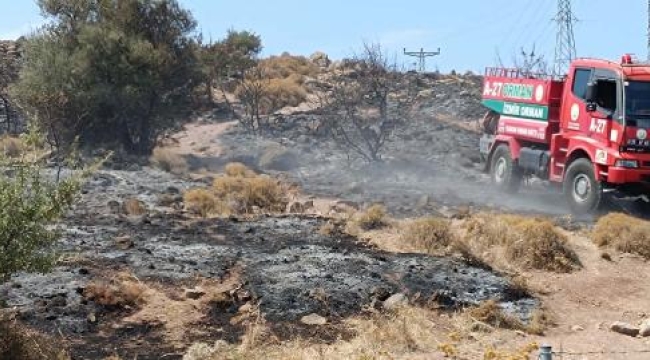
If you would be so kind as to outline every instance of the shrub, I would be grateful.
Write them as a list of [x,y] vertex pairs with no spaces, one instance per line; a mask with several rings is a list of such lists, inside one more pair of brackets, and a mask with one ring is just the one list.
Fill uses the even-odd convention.
[[611,213],[599,219],[592,233],[592,239],[594,243],[600,247],[610,247],[622,252],[640,255],[646,259],[650,259],[650,222],[642,220],[626,215],[618,213]]
[[217,198],[230,205],[234,212],[239,213],[252,213],[255,207],[259,208],[260,210],[272,212],[283,212],[286,208],[288,201],[286,197],[285,190],[279,182],[269,177],[259,176],[245,178],[224,176],[215,179],[213,185],[213,189]]
[[300,81],[305,76],[314,77],[318,74],[319,70],[315,64],[305,57],[301,56],[293,56],[288,54],[284,54],[280,56],[272,56],[261,61],[261,65],[269,78],[276,79],[280,79],[293,78],[296,82]]
[[113,309],[122,309],[132,307],[137,307],[143,303],[143,295],[145,291],[145,287],[134,279],[121,275],[109,281],[99,281],[89,283],[84,290],[83,295],[86,299],[92,301],[98,305]]
[[213,214],[223,214],[223,206],[218,201],[213,193],[206,189],[191,189],[184,194],[184,201],[185,205],[189,210],[194,212],[205,218]]
[[567,244],[566,236],[560,233],[553,224],[546,220],[513,215],[479,215],[471,218],[467,223],[468,234],[467,245],[476,249],[473,253],[480,253],[489,252],[493,254],[500,248],[505,258],[505,263],[514,264],[526,269],[533,269],[557,272],[570,272],[581,265],[578,256]]
[[371,206],[362,213],[358,214],[354,217],[354,221],[357,226],[363,230],[372,230],[377,229],[383,227],[387,225],[387,215],[386,208],[382,205],[376,204]]
[[307,93],[300,83],[300,81],[290,77],[291,78],[277,79],[271,79],[266,87],[266,92],[267,96],[262,105],[262,112],[267,114],[277,109],[281,109],[288,106],[290,107],[294,107],[299,105],[305,101],[307,97]]
[[125,200],[123,204],[123,211],[126,215],[133,216],[139,216],[143,215],[147,213],[147,209],[145,204],[141,201],[135,198],[130,198]]
[[69,358],[65,350],[60,349],[60,343],[48,337],[30,331],[11,320],[4,319],[0,318],[0,349],[0,359],[40,360],[65,360]]
[[4,156],[11,158],[16,158],[22,155],[24,150],[24,146],[22,142],[19,138],[11,137],[7,137],[0,138],[0,147]]
[[432,218],[424,218],[415,220],[406,225],[401,236],[401,241],[405,244],[407,244],[416,249],[420,249],[429,254],[436,254],[442,251],[446,251],[452,245],[458,241],[452,231],[450,222],[444,219],[430,217]]
[[241,177],[243,178],[255,176],[255,173],[251,170],[245,165],[241,163],[237,162],[228,163],[225,167],[225,174],[230,177]]
[[150,158],[150,163],[154,166],[164,171],[179,175],[185,174],[189,171],[189,167],[186,160],[180,155],[171,151],[172,150],[161,148],[155,148],[151,157]]
[[59,233],[50,226],[61,217],[72,205],[78,193],[80,183],[78,178],[69,178],[57,183],[46,180],[37,165],[22,162],[11,175],[0,174],[0,243],[0,283],[5,281],[16,271],[46,271],[53,265],[55,259],[49,248],[59,237]]

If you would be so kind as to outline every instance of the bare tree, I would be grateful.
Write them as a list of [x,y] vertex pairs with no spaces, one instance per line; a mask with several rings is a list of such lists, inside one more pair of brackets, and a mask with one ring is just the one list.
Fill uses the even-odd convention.
[[[543,54],[539,54],[536,50],[536,45],[534,44],[529,52],[522,47],[519,53],[512,56],[511,64],[513,68],[519,70],[521,76],[530,77],[534,77],[542,75],[548,75],[552,73],[549,66],[548,62]],[[498,50],[496,51],[496,62],[499,67],[506,67]]]
[[325,128],[333,140],[350,154],[357,155],[369,162],[380,161],[383,148],[396,128],[402,125],[413,105],[415,97],[414,81],[397,70],[397,66],[388,59],[378,44],[364,44],[363,52],[350,60],[344,61],[338,73],[334,76],[331,87],[320,96]]

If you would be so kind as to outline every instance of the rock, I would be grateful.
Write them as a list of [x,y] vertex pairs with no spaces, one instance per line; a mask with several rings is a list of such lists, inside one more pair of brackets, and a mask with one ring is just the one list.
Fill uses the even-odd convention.
[[115,214],[116,215],[121,213],[121,206],[119,202],[114,200],[112,200],[107,203],[107,207],[108,207],[111,214]]
[[639,335],[643,337],[650,337],[650,319],[646,319],[641,325]]
[[92,312],[88,314],[87,318],[88,322],[93,323],[95,323],[97,320],[95,313]]
[[206,294],[205,290],[199,287],[196,287],[192,289],[186,289],[184,294],[187,299],[197,300],[204,296]]
[[639,328],[627,323],[621,322],[615,322],[610,325],[610,330],[624,335],[635,337],[639,334],[640,330]]
[[128,198],[122,205],[122,209],[123,213],[129,216],[141,216],[146,214],[147,210],[146,205],[141,201],[135,198]]
[[579,325],[575,325],[571,327],[571,330],[574,332],[580,332],[585,330],[584,327],[583,327]]
[[271,146],[268,146],[262,153],[258,162],[258,166],[262,169],[280,171],[290,171],[298,167],[298,156],[293,151],[289,150],[282,146],[278,145]]
[[135,244],[134,243],[130,236],[126,235],[122,236],[119,236],[113,239],[116,246],[117,247],[122,250],[127,250],[133,248]]
[[310,56],[310,60],[316,65],[321,68],[328,68],[332,63],[327,54],[323,53],[324,52],[317,51]]
[[397,308],[408,304],[408,299],[406,295],[402,293],[398,293],[391,296],[382,303],[382,307],[386,310],[393,310]]
[[251,303],[247,303],[239,307],[238,312],[241,313],[247,313],[252,311],[253,307]]
[[307,325],[321,326],[327,324],[327,319],[319,315],[315,314],[312,314],[304,316],[299,320],[304,324]]

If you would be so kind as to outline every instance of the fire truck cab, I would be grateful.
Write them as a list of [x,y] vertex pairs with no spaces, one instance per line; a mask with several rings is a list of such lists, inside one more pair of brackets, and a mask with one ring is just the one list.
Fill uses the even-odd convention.
[[480,149],[487,160],[486,164],[495,185],[502,191],[516,192],[525,176],[535,176],[561,185],[572,212],[580,214],[592,212],[600,206],[603,190],[613,188],[635,195],[650,193],[650,103],[650,64],[634,62],[630,55],[624,55],[620,62],[592,59],[579,59],[572,62],[567,75],[560,78],[546,75],[532,74],[519,70],[488,68],[484,79],[483,103],[489,110],[485,128],[490,130],[482,137]]

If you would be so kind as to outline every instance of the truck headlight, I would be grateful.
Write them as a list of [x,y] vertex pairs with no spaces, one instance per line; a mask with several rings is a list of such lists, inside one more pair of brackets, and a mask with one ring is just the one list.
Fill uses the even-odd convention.
[[628,168],[638,168],[638,164],[637,160],[632,160],[620,159],[615,162],[615,166],[617,167]]

